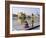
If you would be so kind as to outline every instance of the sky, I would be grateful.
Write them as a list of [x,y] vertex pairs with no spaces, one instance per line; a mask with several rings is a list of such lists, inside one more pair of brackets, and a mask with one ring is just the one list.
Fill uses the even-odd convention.
[[13,7],[12,10],[13,14],[16,14],[20,12],[26,13],[27,15],[31,15],[32,13],[36,14],[40,14],[40,8],[36,8],[26,7]]

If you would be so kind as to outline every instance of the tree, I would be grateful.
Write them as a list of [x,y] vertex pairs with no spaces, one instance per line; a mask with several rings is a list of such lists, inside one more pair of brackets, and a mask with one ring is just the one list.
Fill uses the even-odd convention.
[[26,17],[25,13],[21,12],[21,16],[18,18],[21,20],[21,24],[25,21]]
[[26,18],[29,20],[32,18],[29,16]]
[[34,25],[34,14],[32,12],[32,29]]

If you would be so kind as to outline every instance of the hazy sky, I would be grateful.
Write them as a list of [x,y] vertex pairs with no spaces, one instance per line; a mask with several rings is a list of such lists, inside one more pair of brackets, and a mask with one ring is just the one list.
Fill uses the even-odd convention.
[[24,7],[13,7],[12,10],[13,14],[15,14],[19,12],[23,12],[29,15],[33,14],[32,13],[36,14],[40,14],[40,8],[36,8]]

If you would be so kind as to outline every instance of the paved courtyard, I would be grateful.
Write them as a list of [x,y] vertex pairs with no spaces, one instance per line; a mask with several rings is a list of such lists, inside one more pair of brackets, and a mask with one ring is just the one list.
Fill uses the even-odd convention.
[[[14,17],[14,19],[12,21],[12,26],[13,30],[12,28],[13,32],[15,30],[25,30],[31,28],[32,28],[32,24],[31,24],[30,20],[28,20],[26,19],[29,24],[29,28],[25,28],[25,25],[24,24],[20,24],[18,21],[18,19]],[[40,25],[39,19],[36,17],[35,22],[33,27]],[[39,27],[34,29],[32,30],[39,30],[41,28]]]

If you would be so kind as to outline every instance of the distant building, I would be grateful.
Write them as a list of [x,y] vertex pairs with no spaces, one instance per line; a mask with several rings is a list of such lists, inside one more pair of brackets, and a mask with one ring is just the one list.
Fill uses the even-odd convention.
[[13,13],[13,17],[18,17],[18,15],[14,14]]

